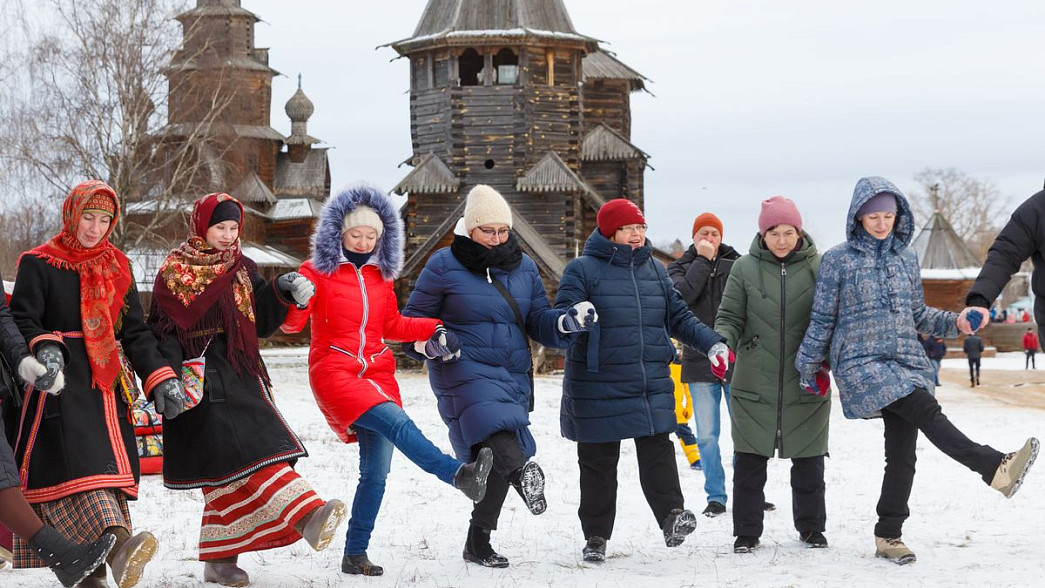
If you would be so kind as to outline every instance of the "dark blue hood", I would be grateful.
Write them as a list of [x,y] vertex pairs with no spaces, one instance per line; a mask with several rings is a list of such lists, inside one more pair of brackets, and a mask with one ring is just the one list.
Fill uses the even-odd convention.
[[588,238],[585,243],[582,254],[611,262],[617,265],[627,266],[633,261],[636,266],[645,262],[652,256],[652,246],[647,238],[643,246],[634,249],[629,245],[616,243],[605,237],[596,229]]

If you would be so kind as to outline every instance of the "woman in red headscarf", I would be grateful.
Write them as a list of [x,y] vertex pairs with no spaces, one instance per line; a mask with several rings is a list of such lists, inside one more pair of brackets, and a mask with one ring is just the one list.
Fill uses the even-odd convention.
[[[177,397],[182,386],[145,322],[127,257],[107,241],[119,217],[119,201],[111,187],[94,179],[77,185],[68,195],[63,206],[61,233],[20,257],[10,310],[32,353],[49,368],[46,378],[64,379],[64,389],[58,397],[33,389],[25,398],[15,451],[24,493],[44,522],[78,541],[94,540],[107,531],[117,536],[117,544],[107,558],[115,580],[121,588],[136,585],[157,547],[156,539],[147,531],[130,536],[132,526],[127,501],[137,499],[139,475],[138,453],[127,401],[117,385],[121,372],[120,343],[149,395],[163,393]],[[45,564],[24,541],[15,540],[15,567],[37,567]],[[80,585],[105,586],[105,565]],[[36,380],[39,387],[51,391],[56,386]]]
[[307,452],[273,403],[270,379],[259,352],[258,338],[272,335],[283,322],[291,305],[305,305],[314,292],[313,283],[294,271],[268,281],[261,277],[254,262],[241,253],[239,237],[244,207],[229,194],[217,193],[200,198],[194,205],[189,238],[169,254],[156,277],[149,320],[168,359],[177,363],[202,356],[206,359],[203,394],[199,404],[188,410],[176,400],[157,407],[164,412],[164,485],[172,489],[202,488],[205,502],[198,558],[205,562],[204,581],[239,587],[249,583],[248,574],[236,565],[238,554],[289,545],[304,537],[316,551],[326,548],[347,511],[340,500],[323,501],[290,466]]

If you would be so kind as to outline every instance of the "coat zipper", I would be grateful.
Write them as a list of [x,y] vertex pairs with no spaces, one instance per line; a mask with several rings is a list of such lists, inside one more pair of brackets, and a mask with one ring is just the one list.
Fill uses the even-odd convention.
[[[640,351],[645,348],[643,329],[644,321],[643,321],[641,297],[635,276],[634,255],[629,261],[629,267],[635,291],[635,294],[638,310],[639,347]],[[642,385],[644,406],[649,424],[651,436],[655,434],[655,430],[648,392],[648,381],[645,364],[642,357],[639,357],[639,363],[641,367],[642,375]]]
[[357,376],[361,378],[368,368],[364,353],[366,341],[365,329],[368,321],[369,309],[368,297],[364,280],[360,269],[353,265],[358,279],[362,296],[362,318],[359,333],[359,353],[357,358],[363,366]]
[[784,262],[781,263],[781,289],[780,312],[780,339],[778,377],[777,429],[776,433],[779,455],[783,456],[782,419],[782,415],[784,395],[784,384],[785,344],[786,332],[785,328],[786,322],[786,282],[787,272]]

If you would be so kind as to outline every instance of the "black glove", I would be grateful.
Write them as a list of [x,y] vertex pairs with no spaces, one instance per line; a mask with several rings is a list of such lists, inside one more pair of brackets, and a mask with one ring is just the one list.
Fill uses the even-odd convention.
[[424,354],[431,359],[441,359],[447,361],[460,357],[460,340],[453,332],[449,331],[441,325],[436,328],[434,333],[425,344],[424,349]]
[[183,383],[177,378],[169,378],[157,384],[153,391],[153,399],[157,412],[162,413],[165,419],[172,419],[176,417],[187,410],[188,397],[185,392]]
[[281,275],[277,279],[277,286],[287,295],[293,299],[298,307],[302,309],[306,307],[309,301],[315,293],[315,286],[308,278],[297,272],[291,272]]
[[35,388],[44,390],[56,395],[64,385],[64,377],[62,374],[64,367],[64,358],[61,350],[57,344],[45,344],[40,346],[35,354],[36,358],[47,370],[46,374],[36,379],[34,383]]

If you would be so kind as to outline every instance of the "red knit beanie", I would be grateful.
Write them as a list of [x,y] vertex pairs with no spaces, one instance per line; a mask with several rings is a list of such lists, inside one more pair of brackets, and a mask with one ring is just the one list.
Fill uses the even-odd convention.
[[793,201],[782,196],[774,196],[763,201],[761,205],[761,212],[758,219],[758,225],[759,231],[764,238],[767,231],[778,225],[785,224],[793,226],[800,233],[802,229],[802,217]]
[[626,198],[618,198],[609,201],[600,208],[597,215],[597,222],[599,231],[604,237],[611,238],[620,227],[635,224],[646,224],[646,220],[638,206]]
[[715,227],[722,236],[723,232],[723,226],[721,220],[715,215],[709,212],[705,212],[696,217],[692,229],[691,236],[696,234],[699,229],[703,227]]

